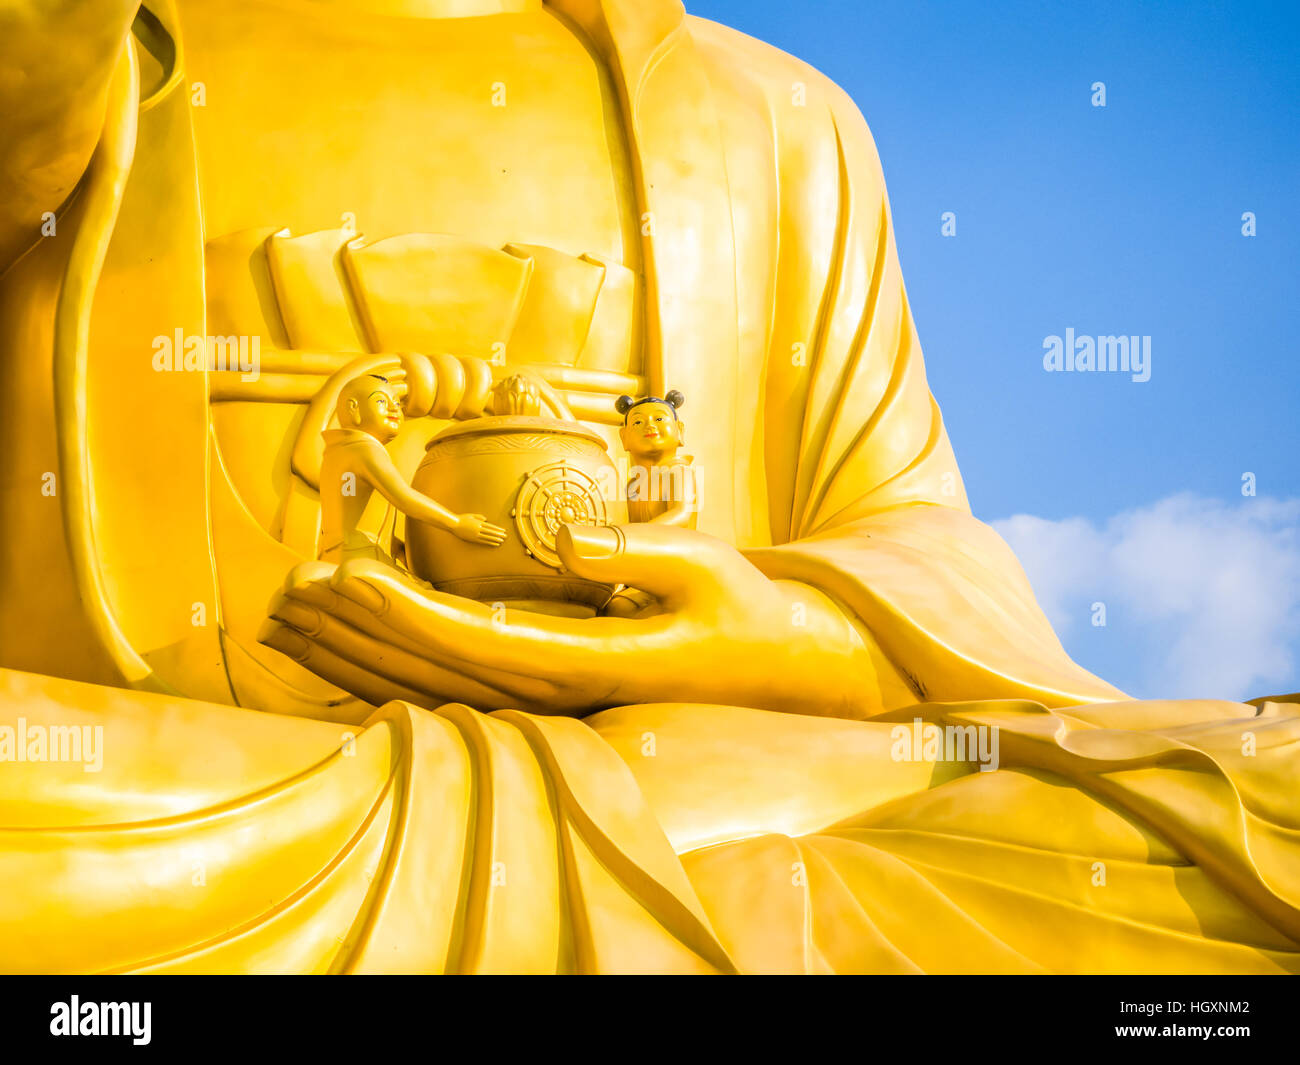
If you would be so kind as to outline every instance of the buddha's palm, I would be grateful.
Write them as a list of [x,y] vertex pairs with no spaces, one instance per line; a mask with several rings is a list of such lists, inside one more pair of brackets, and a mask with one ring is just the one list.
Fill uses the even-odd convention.
[[603,528],[565,527],[557,539],[565,567],[584,578],[641,587],[659,600],[655,611],[636,617],[563,618],[505,609],[438,592],[382,564],[359,559],[337,568],[314,562],[296,568],[272,610],[261,639],[324,678],[375,704],[399,697],[428,707],[458,700],[484,710],[510,707],[552,714],[581,714],[611,706],[664,701],[732,704],[816,715],[856,717],[872,712],[861,694],[873,689],[871,657],[861,635],[826,597],[808,586],[768,579],[732,546],[700,532],[647,524]]

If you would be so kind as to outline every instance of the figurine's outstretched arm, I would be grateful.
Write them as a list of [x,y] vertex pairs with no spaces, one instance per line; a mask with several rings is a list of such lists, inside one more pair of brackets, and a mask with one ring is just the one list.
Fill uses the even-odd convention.
[[0,180],[0,275],[38,238],[47,213],[55,214],[76,186],[97,144],[104,120],[109,79],[123,47],[128,47],[129,30],[140,0],[68,0],[54,5],[47,0],[10,0],[0,8]]
[[404,480],[384,449],[377,442],[364,452],[364,474],[387,501],[407,516],[450,532],[465,540],[498,547],[505,540],[505,531],[487,522],[482,515],[457,514],[410,487]]

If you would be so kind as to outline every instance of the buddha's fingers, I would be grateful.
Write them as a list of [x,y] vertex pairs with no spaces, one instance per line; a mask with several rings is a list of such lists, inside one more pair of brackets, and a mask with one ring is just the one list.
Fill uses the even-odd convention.
[[636,622],[618,618],[572,619],[489,606],[470,599],[417,588],[388,568],[368,561],[356,561],[339,568],[331,587],[362,606],[393,633],[426,649],[426,656],[450,668],[482,678],[495,687],[518,692],[530,679],[555,686],[557,699],[565,702],[564,692],[609,696],[600,679],[630,674],[642,655],[660,653],[666,648],[666,629],[661,619]]
[[[382,564],[367,560],[357,560],[340,567],[324,565],[303,566],[286,583],[284,594],[271,608],[277,614],[284,597],[292,598],[342,622],[357,632],[368,634],[379,645],[402,649],[414,656],[445,667],[448,672],[496,692],[502,700],[499,705],[523,709],[533,708],[545,711],[556,706],[557,687],[539,676],[540,670],[523,665],[523,669],[495,674],[479,656],[450,654],[438,645],[429,607],[445,602],[453,609],[476,608],[483,611],[490,609],[463,597],[441,595]],[[406,593],[408,598],[397,598],[400,610],[388,612],[389,595],[352,582],[369,576],[388,582],[384,588]],[[493,609],[491,615],[494,626],[502,625],[512,616],[541,618],[526,612],[504,612]],[[499,704],[458,695],[459,700],[492,709]],[[539,645],[526,653],[530,655],[545,654],[545,647]],[[336,587],[349,593],[340,595]]]
[[426,706],[426,696],[389,680],[336,655],[306,638],[299,632],[279,621],[269,618],[258,635],[259,642],[284,654],[318,676],[373,705],[378,706],[393,699],[399,699]]
[[428,414],[436,398],[437,386],[436,376],[432,365],[429,360],[414,353],[403,353],[399,354],[399,363],[406,392],[402,398],[404,411],[408,417],[422,417]]
[[484,710],[518,707],[525,696],[537,697],[547,695],[545,691],[507,693],[398,646],[389,641],[353,627],[344,620],[291,597],[285,597],[273,609],[271,618],[290,628],[310,644],[343,661],[418,694],[424,698],[406,698],[431,710],[447,702],[464,702]]
[[290,570],[279,594],[288,594],[299,588],[318,587],[328,590],[328,583],[337,568],[337,564],[317,560],[300,563]]
[[[463,660],[441,661],[422,628],[412,625],[395,627],[372,609],[372,602],[365,605],[356,598],[338,594],[329,579],[339,572],[335,566],[300,567],[300,579],[287,581],[284,595],[272,605],[271,616],[293,622],[303,635],[341,657],[365,668],[401,659],[411,670],[403,676],[394,676],[420,691],[427,691],[437,706],[446,701],[462,701],[481,709],[524,708],[555,695],[552,687],[531,676],[509,677],[510,684],[493,685],[484,668],[478,662]],[[376,562],[362,561],[351,563],[349,572],[377,572],[391,576],[400,586],[418,595],[432,591],[394,573],[389,567]],[[291,600],[304,610],[286,615],[295,609]]]
[[340,620],[356,630],[370,634],[386,643],[399,647],[418,657],[426,657],[428,646],[402,633],[391,630],[371,611],[353,599],[340,595],[331,584],[331,579],[337,571],[338,566],[330,566],[324,574],[315,569],[297,568],[286,583],[282,597],[276,600],[271,609],[272,614],[284,597],[295,599]]

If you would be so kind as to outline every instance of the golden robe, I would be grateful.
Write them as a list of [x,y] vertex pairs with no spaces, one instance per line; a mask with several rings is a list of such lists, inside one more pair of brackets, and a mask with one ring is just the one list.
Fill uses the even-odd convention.
[[[876,680],[864,681],[862,720],[816,719],[737,707],[666,704],[619,707],[578,720],[390,702],[348,727],[249,679],[254,609],[275,587],[221,573],[225,471],[212,439],[207,374],[156,374],[133,357],[165,321],[204,336],[213,294],[204,292],[204,227],[185,69],[170,3],[80,38],[92,76],[52,85],[104,119],[67,128],[59,146],[42,140],[39,111],[10,121],[17,159],[81,179],[52,240],[29,241],[43,204],[16,191],[0,218],[0,356],[12,386],[0,392],[4,548],[0,562],[0,725],[103,727],[103,767],[11,758],[0,764],[0,878],[0,968],[10,971],[1300,972],[1300,716],[1290,703],[1132,702],[1067,658],[1005,543],[971,515],[938,409],[930,394],[897,260],[881,168],[866,125],[848,96],[801,62],[725,28],[686,16],[677,0],[557,0],[546,7],[578,32],[611,73],[644,240],[633,258],[644,288],[645,381],[709,399],[710,416],[691,425],[691,451],[712,472],[700,527],[737,545],[770,577],[803,582],[832,597],[878,650]],[[896,727],[915,721],[999,728],[1000,769],[896,757]],[[249,547],[249,573],[282,573],[295,555]],[[40,50],[18,33],[0,45],[26,57]],[[217,624],[195,625],[194,604],[212,604]],[[43,472],[55,472],[56,494],[39,495]]]

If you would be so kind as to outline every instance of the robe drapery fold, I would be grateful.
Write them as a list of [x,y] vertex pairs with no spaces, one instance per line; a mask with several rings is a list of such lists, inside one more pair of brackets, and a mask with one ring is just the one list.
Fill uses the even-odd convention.
[[[667,704],[621,707],[582,721],[447,706],[434,713],[390,702],[360,729],[6,671],[0,672],[0,717],[21,719],[30,755],[38,732],[102,726],[97,772],[76,761],[15,760],[11,745],[0,778],[0,878],[43,887],[0,897],[0,971],[18,972],[1300,972],[1300,813],[1292,796],[1300,713],[1293,704],[1121,703],[1056,710],[1019,700],[917,705],[868,721],[813,719],[734,707]],[[983,773],[976,758],[933,761],[905,756],[918,719],[928,725],[998,729],[999,769]]]
[[[536,718],[509,712],[489,716],[452,704],[434,713],[391,702],[358,729],[0,670],[0,723],[21,722],[28,754],[41,735],[43,757],[18,761],[0,733],[0,876],[6,884],[41,884],[41,891],[10,891],[0,898],[0,970],[7,972],[511,972],[728,971],[732,969],[673,850],[620,758],[577,720]],[[103,729],[81,752],[97,751],[98,769],[87,759],[57,761],[47,745],[54,729]]]
[[893,695],[894,703],[1016,695],[1058,705],[1124,696],[1070,661],[1040,609],[1019,563],[998,534],[972,516],[942,418],[930,391],[898,261],[883,174],[867,125],[851,99],[810,66],[714,23],[689,20],[694,47],[709,74],[728,177],[737,262],[740,356],[735,406],[741,423],[760,427],[749,466],[738,464],[736,485],[763,484],[750,494],[749,537],[737,541],[769,576],[813,584],[850,610],[907,684]]

